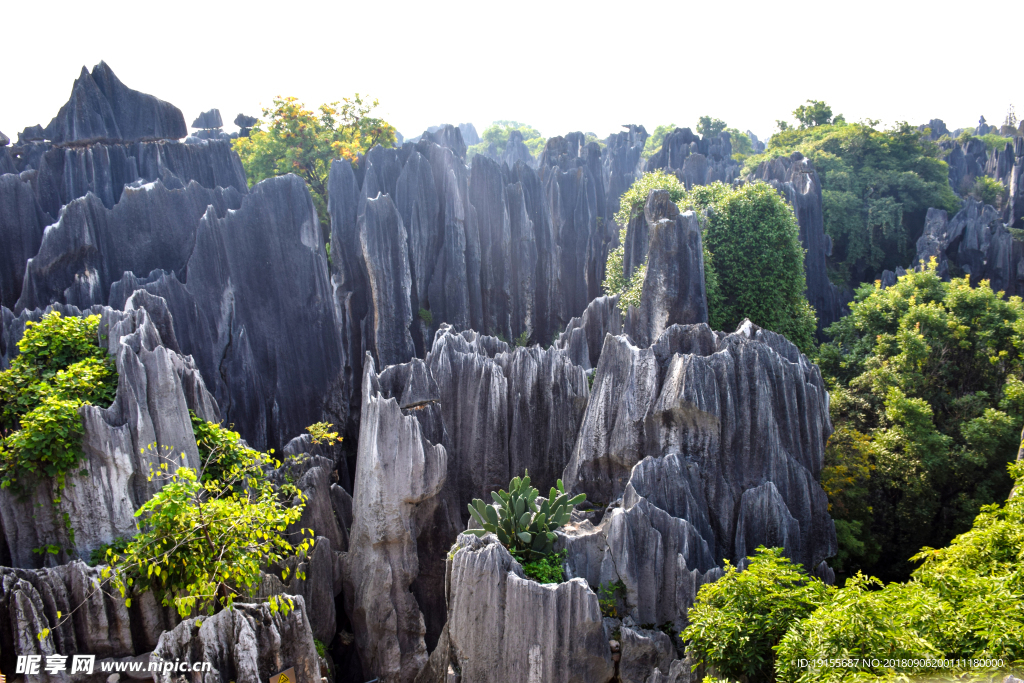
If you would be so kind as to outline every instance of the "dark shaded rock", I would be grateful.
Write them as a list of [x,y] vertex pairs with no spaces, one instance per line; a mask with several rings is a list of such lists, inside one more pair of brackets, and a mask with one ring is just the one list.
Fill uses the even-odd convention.
[[772,483],[779,495],[764,503],[777,509],[779,518],[793,517],[797,521],[786,553],[805,566],[814,566],[835,552],[835,532],[827,511],[827,500],[818,483],[823,460],[824,444],[831,430],[827,395],[818,369],[789,342],[746,321],[732,335],[716,334],[704,325],[673,326],[649,349],[638,349],[622,337],[607,337],[575,450],[564,475],[567,489],[587,493],[590,501],[609,504],[625,492],[634,466],[647,456],[658,458],[674,453],[693,461],[699,469],[713,539],[704,537],[714,558],[729,557],[738,562],[736,539],[757,536],[759,520],[742,515],[742,500],[747,491]]
[[703,185],[718,181],[730,183],[739,176],[740,164],[732,158],[731,134],[724,132],[713,138],[697,136],[688,128],[676,128],[673,132],[666,136],[661,149],[647,161],[646,170],[662,169],[674,173],[689,189],[696,185]]
[[59,221],[47,230],[36,253],[25,266],[24,289],[14,310],[41,308],[52,302],[69,303],[84,308],[97,304],[107,304],[111,285],[126,272],[146,273],[159,268],[182,273],[193,251],[199,220],[211,206],[219,217],[241,206],[242,196],[233,188],[208,190],[194,181],[183,189],[169,189],[158,179],[154,183],[129,186],[114,207],[108,210],[94,193],[72,201],[62,209]]
[[1014,141],[1014,160],[1008,183],[1009,189],[1009,197],[1004,212],[1003,220],[1006,225],[1018,229],[1024,229],[1024,130]]
[[930,208],[927,213],[924,231],[917,244],[916,268],[927,265],[932,258],[936,258],[939,276],[945,279],[970,275],[972,285],[977,286],[983,278],[989,280],[993,290],[1003,292],[1008,296],[1024,294],[1024,243],[1014,239],[1001,220],[999,214],[993,207],[983,204],[972,197],[967,197],[960,211],[950,220],[944,210]]
[[223,121],[219,109],[215,108],[202,113],[192,122],[191,127],[199,129],[218,129],[223,127]]
[[5,135],[1,132],[0,133],[0,147],[5,147],[10,144],[10,139]]
[[597,366],[606,334],[616,336],[623,333],[623,316],[618,307],[618,296],[596,298],[588,306],[581,317],[573,318],[565,330],[556,341],[555,346],[566,349],[571,361],[589,371]]
[[519,161],[530,167],[534,166],[535,162],[534,158],[525,144],[521,132],[517,130],[511,130],[509,136],[501,161],[506,164],[511,168]]
[[918,126],[918,130],[924,132],[927,128],[929,131],[929,140],[936,141],[941,137],[945,135],[950,135],[950,132],[943,121],[940,119],[931,119],[928,123]]
[[415,351],[409,329],[413,319],[409,296],[411,285],[407,236],[401,217],[390,196],[378,194],[375,199],[368,199],[359,219],[359,237],[367,269],[373,315],[373,351],[378,362],[385,366],[406,362],[414,356]]
[[84,67],[73,87],[71,97],[45,129],[45,138],[55,143],[97,140],[121,140],[130,141],[160,139],[180,139],[187,135],[184,118],[180,110],[168,103],[126,87],[102,60],[90,73]]
[[658,338],[672,325],[707,323],[708,317],[705,284],[701,225],[692,210],[681,214],[665,190],[651,191],[645,206],[645,222],[650,226],[648,263],[642,290],[639,317],[639,326],[634,335],[640,344],[646,345]]
[[0,305],[13,309],[21,293],[26,262],[39,251],[44,229],[50,222],[50,216],[44,213],[36,201],[32,185],[28,180],[15,173],[0,174],[0,243],[4,244],[0,256]]
[[676,653],[670,637],[661,631],[628,627],[624,625],[621,629],[621,658],[619,664],[619,680],[623,683],[645,683],[655,669],[663,669],[669,671],[672,663],[676,658]]
[[258,122],[258,118],[239,113],[234,119],[233,124],[242,128],[251,128]]
[[628,125],[626,131],[610,135],[606,141],[607,146],[602,157],[605,190],[608,199],[607,216],[611,218],[619,209],[619,198],[642,173],[643,163],[642,154],[648,135],[643,126]]
[[27,127],[19,134],[18,141],[19,145],[47,139],[45,129],[39,124]]
[[839,290],[828,278],[826,263],[826,254],[831,251],[831,244],[824,231],[821,181],[811,161],[797,152],[790,157],[783,157],[764,162],[750,175],[753,180],[764,180],[780,191],[793,208],[797,218],[801,243],[806,250],[804,260],[808,301],[817,313],[819,337],[823,330],[848,312],[847,304],[852,298],[851,292]]
[[459,158],[465,160],[467,144],[464,140],[461,129],[450,124],[444,124],[436,130],[426,132],[421,136],[421,140],[428,139],[441,146],[450,149]]
[[976,138],[972,138],[964,142],[954,142],[952,148],[945,159],[949,168],[949,183],[953,190],[961,195],[965,195],[972,190],[977,177],[985,175],[985,168],[988,156],[986,143],[982,140]]
[[119,201],[124,187],[139,180],[149,183],[159,179],[168,187],[183,187],[193,180],[208,189],[232,187],[243,195],[248,192],[245,172],[237,155],[226,141],[211,141],[193,145],[165,141],[125,144],[94,144],[84,147],[49,148],[35,163],[39,173],[35,185],[40,206],[52,216],[57,216],[62,206],[90,192],[96,194],[106,208],[112,208]]

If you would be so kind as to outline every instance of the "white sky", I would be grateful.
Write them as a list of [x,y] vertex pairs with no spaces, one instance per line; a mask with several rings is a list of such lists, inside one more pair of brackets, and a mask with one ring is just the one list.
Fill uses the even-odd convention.
[[6,3],[0,65],[0,129],[13,139],[27,125],[48,123],[68,97],[80,69],[105,60],[126,85],[176,104],[189,124],[203,109],[220,108],[227,128],[239,111],[258,116],[275,95],[294,95],[311,107],[358,92],[379,98],[383,115],[406,136],[415,136],[430,124],[472,121],[480,132],[494,119],[509,119],[531,124],[547,137],[581,129],[603,137],[628,123],[694,126],[699,115],[709,114],[766,139],[775,123],[808,98],[824,100],[851,122],[868,116],[888,124],[901,119],[916,124],[941,117],[951,129],[975,125],[981,113],[991,123],[1001,123],[1011,102],[1024,115],[1024,86],[1010,65],[1014,49],[1005,32],[1020,15],[1019,2],[908,2],[901,0],[848,2],[704,2],[637,0],[610,3],[555,0],[399,2],[204,2],[200,3],[78,2]]

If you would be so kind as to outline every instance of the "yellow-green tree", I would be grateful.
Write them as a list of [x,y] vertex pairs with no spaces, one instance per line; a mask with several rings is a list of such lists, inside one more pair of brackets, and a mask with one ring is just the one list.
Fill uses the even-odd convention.
[[354,164],[359,156],[377,144],[393,146],[396,139],[395,128],[384,120],[371,115],[380,102],[366,98],[357,93],[353,97],[321,105],[315,113],[294,97],[274,97],[273,107],[263,109],[263,118],[253,127],[249,136],[236,139],[233,144],[240,157],[250,185],[267,178],[293,172],[303,178],[310,189],[325,235],[329,229],[327,210],[327,185],[331,162],[338,159],[346,159]]

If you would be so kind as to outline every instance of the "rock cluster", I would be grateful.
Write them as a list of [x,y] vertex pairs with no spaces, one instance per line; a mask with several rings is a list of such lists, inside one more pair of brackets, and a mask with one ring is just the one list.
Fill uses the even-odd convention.
[[930,208],[927,213],[924,231],[917,243],[916,267],[926,264],[933,258],[937,261],[939,276],[945,278],[970,275],[972,284],[976,286],[983,279],[989,280],[993,290],[1002,291],[1008,296],[1024,294],[1024,243],[1013,238],[996,209],[967,196],[960,211],[950,218],[945,210]]

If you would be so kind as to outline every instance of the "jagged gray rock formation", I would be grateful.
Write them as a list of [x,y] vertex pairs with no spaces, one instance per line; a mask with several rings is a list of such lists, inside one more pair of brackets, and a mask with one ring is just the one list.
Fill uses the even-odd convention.
[[[8,489],[0,492],[0,525],[6,552],[0,552],[14,567],[34,567],[71,559],[63,549],[59,555],[33,553],[31,549],[53,544],[63,548],[75,547],[81,557],[88,557],[90,551],[119,537],[132,535],[136,528],[135,510],[159,488],[159,482],[146,481],[151,468],[160,466],[167,451],[185,456],[174,460],[175,466],[199,467],[199,456],[188,411],[192,410],[205,419],[219,422],[219,412],[191,358],[180,355],[165,302],[140,291],[129,300],[123,312],[97,307],[91,312],[101,314],[100,335],[105,335],[108,351],[115,356],[119,378],[116,398],[109,409],[86,405],[79,409],[84,425],[83,447],[85,476],[70,476],[58,508],[51,503],[54,483],[44,483],[22,496]],[[14,318],[5,312],[3,330],[7,366],[28,320],[38,320],[45,312],[38,310]],[[63,315],[79,316],[89,314],[72,307],[52,306],[45,311],[58,310]],[[74,530],[74,545],[68,536],[66,525]],[[68,514],[67,524],[61,520],[61,514]]]
[[192,181],[183,189],[170,189],[158,180],[150,184],[136,184],[126,187],[116,205],[109,210],[94,193],[72,201],[61,210],[60,219],[47,230],[36,253],[25,265],[24,288],[14,310],[42,308],[51,303],[68,303],[82,308],[107,304],[111,285],[128,272],[144,274],[160,268],[181,274],[193,252],[199,220],[211,206],[220,218],[230,209],[235,210],[241,206],[242,196],[234,188],[209,190]]
[[426,364],[436,388],[448,441],[446,445],[451,456],[449,472],[458,493],[459,513],[465,517],[465,505],[476,497],[487,497],[488,492],[506,487],[511,479],[528,469],[532,479],[543,492],[554,486],[572,450],[588,396],[587,382],[583,370],[571,362],[564,351],[553,348],[512,348],[497,339],[470,332],[459,334],[444,325],[437,333]]
[[732,149],[730,133],[721,132],[714,138],[697,136],[688,128],[677,128],[666,137],[661,150],[650,158],[645,166],[645,170],[662,169],[674,173],[688,190],[695,185],[703,185],[718,181],[730,183],[739,176],[740,168],[739,162],[732,159]]
[[49,216],[38,206],[30,180],[15,173],[0,174],[0,242],[5,246],[0,253],[0,305],[13,309],[21,293],[25,265],[29,258],[36,254],[42,241],[44,228],[51,222]]
[[185,269],[187,284],[182,284],[174,273],[155,272],[145,279],[125,275],[112,289],[113,304],[139,287],[166,299],[183,352],[192,355],[222,410],[222,414],[256,449],[278,448],[314,422],[324,419],[344,425],[348,407],[339,397],[343,381],[342,331],[335,315],[334,295],[328,279],[327,260],[312,199],[302,180],[292,174],[262,181],[243,200],[239,209],[221,216],[209,208],[196,227],[196,242]]
[[119,200],[124,187],[137,181],[148,183],[159,179],[169,188],[183,187],[193,180],[208,189],[232,187],[242,194],[249,192],[245,174],[239,159],[227,141],[207,141],[194,145],[170,141],[108,144],[98,142],[83,146],[54,146],[47,143],[35,143],[31,149],[19,148],[23,159],[20,171],[37,170],[33,184],[37,200],[44,211],[56,218],[64,205],[91,192],[110,210]]
[[[93,654],[99,659],[124,657],[151,650],[156,646],[161,633],[178,623],[177,613],[172,609],[159,606],[149,593],[129,609],[122,600],[109,595],[109,587],[101,576],[101,568],[91,568],[78,560],[58,567],[32,570],[0,567],[0,640],[0,670],[13,672],[18,655]],[[28,676],[27,681],[70,681],[70,677],[53,677],[43,674],[37,677]],[[36,636],[48,628],[50,633],[41,640]]]
[[[224,681],[261,681],[294,666],[297,683],[317,683],[321,680],[318,659],[308,618],[309,608],[301,596],[293,596],[294,608],[286,614],[272,611],[268,604],[235,604],[234,609],[222,611],[212,616],[186,620],[163,634],[151,656],[151,661],[210,662],[213,671],[206,673],[192,673],[192,680],[201,683],[214,683]],[[160,683],[171,683],[175,679],[170,672],[161,674]]]
[[1004,212],[1003,221],[1010,227],[1018,229],[1024,229],[1024,135],[1016,137],[1014,144],[1014,160],[1009,179],[1009,197]]
[[605,683],[613,679],[614,668],[597,597],[583,581],[576,579],[557,584],[540,584],[525,577],[518,562],[490,534],[484,539],[463,533],[448,564],[449,659],[458,665],[463,683],[557,681],[569,683]]
[[621,630],[621,658],[619,664],[619,682],[624,683],[646,683],[648,677],[654,669],[663,669],[669,671],[673,661],[677,659],[675,649],[669,636],[661,631],[623,626]]
[[525,144],[521,131],[517,130],[511,130],[504,152],[500,160],[510,168],[514,167],[516,163],[520,162],[531,168],[535,165],[535,160]]
[[917,243],[916,268],[936,258],[939,276],[946,279],[970,274],[972,284],[976,286],[982,279],[989,279],[993,290],[1002,291],[1008,296],[1024,294],[1024,243],[1014,239],[1003,223],[997,210],[967,196],[960,211],[950,219],[946,211],[933,208],[928,210],[923,234]]
[[597,366],[605,336],[609,334],[616,336],[623,333],[623,317],[618,305],[618,295],[610,297],[606,296],[594,299],[588,306],[582,316],[573,318],[555,342],[555,347],[568,350],[569,359],[589,372]]
[[188,133],[181,111],[172,105],[157,98],[128,88],[114,74],[102,60],[90,73],[84,66],[73,87],[71,97],[45,129],[45,138],[55,143],[101,140],[181,139]]
[[[706,506],[697,498],[691,507],[704,510],[714,537],[695,526],[713,558],[729,558],[735,562],[753,551],[752,540],[777,533],[760,525],[766,518],[742,512],[763,506],[778,511],[776,518],[796,518],[799,528],[798,541],[787,535],[786,551],[794,560],[812,568],[835,552],[835,531],[827,512],[827,498],[817,482],[822,468],[824,444],[831,430],[827,395],[818,368],[782,337],[745,321],[733,334],[713,333],[706,325],[672,326],[648,349],[637,348],[624,337],[606,337],[590,400],[573,455],[564,473],[567,490],[587,493],[590,501],[607,505],[627,491],[635,466],[646,456],[661,458],[674,454],[696,465]],[[639,622],[662,622],[641,617]],[[686,514],[691,526],[695,515]]]
[[606,148],[602,158],[602,165],[607,201],[607,216],[614,216],[620,207],[619,200],[621,196],[643,172],[643,160],[642,155],[648,134],[643,126],[627,125],[626,130],[609,136],[606,141]]
[[985,175],[985,168],[988,156],[985,142],[975,138],[962,142],[955,142],[945,160],[949,168],[949,183],[954,191],[962,195],[967,194],[973,187],[976,177]]
[[202,113],[192,122],[191,127],[198,129],[218,129],[223,127],[223,121],[219,109],[215,108]]
[[633,335],[639,344],[646,346],[660,337],[671,325],[708,323],[701,227],[696,215],[691,210],[681,214],[666,190],[653,190],[645,203],[645,221],[649,231],[648,240],[647,269],[642,288],[638,325]]
[[852,298],[852,293],[840,291],[828,278],[826,266],[826,255],[831,252],[830,238],[825,234],[822,204],[822,191],[820,179],[810,160],[798,152],[788,157],[782,157],[762,163],[751,175],[752,179],[765,181],[780,191],[794,209],[800,229],[799,237],[806,251],[804,259],[808,301],[817,313],[819,333],[846,313],[848,303]]
[[[374,361],[368,354],[364,362],[363,398],[350,543],[344,569],[346,609],[351,620],[363,664],[368,671],[387,682],[412,681],[427,663],[426,624],[413,584],[419,577],[421,566],[440,562],[440,557],[420,557],[418,551],[429,545],[425,543],[431,535],[452,537],[457,532],[458,516],[440,495],[448,474],[448,454],[435,427],[440,426],[439,407],[418,392],[430,389],[425,381],[410,383],[408,374],[425,379],[426,370],[421,361],[376,373]],[[450,529],[432,528],[439,506],[441,514],[449,519]]]

